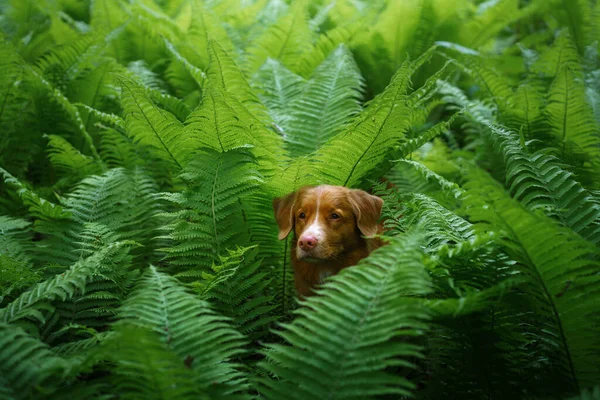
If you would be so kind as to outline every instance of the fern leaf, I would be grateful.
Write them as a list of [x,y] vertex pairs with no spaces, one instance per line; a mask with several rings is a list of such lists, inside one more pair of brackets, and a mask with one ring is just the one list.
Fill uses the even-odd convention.
[[190,134],[176,118],[170,113],[157,107],[140,85],[123,76],[118,79],[123,88],[122,101],[128,135],[133,138],[135,143],[139,143],[151,149],[156,156],[169,162],[180,169],[184,167],[189,157],[200,145],[199,139]]
[[310,48],[311,38],[311,34],[306,15],[301,9],[296,12],[290,12],[271,26],[259,37],[252,44],[248,50],[247,72],[251,74],[257,71],[269,57],[279,61],[285,66],[294,71],[293,65],[297,65],[303,53]]
[[262,264],[257,258],[258,248],[241,248],[234,251],[230,250],[226,256],[221,256],[219,264],[212,267],[215,273],[213,276],[207,275],[205,285],[202,291],[202,297],[211,303],[216,311],[227,317],[231,318],[237,330],[253,341],[257,340],[266,334],[265,328],[277,319],[277,316],[272,314],[275,306],[271,304],[271,297],[264,295],[272,280],[266,271],[260,271]]
[[[107,246],[100,251],[85,259],[76,263],[67,271],[52,278],[37,284],[31,289],[20,296],[0,311],[0,320],[7,323],[28,317],[37,318],[41,324],[45,322],[45,316],[35,309],[40,307],[48,308],[48,304],[59,299],[63,301],[77,294],[85,293],[86,284],[93,279],[93,275],[105,269],[110,268],[111,257],[119,256],[126,244],[118,241]],[[52,306],[48,309],[52,311]]]
[[565,67],[560,70],[550,88],[548,95],[548,103],[544,111],[547,118],[559,157],[565,162],[571,165],[582,174],[581,178],[585,178],[592,185],[593,180],[590,176],[586,176],[585,171],[589,170],[588,174],[595,174],[598,170],[600,162],[600,130],[592,112],[586,101],[584,86],[575,72],[569,68]]
[[185,292],[175,279],[165,274],[158,272],[154,266],[150,266],[139,282],[135,290],[119,311],[121,318],[117,325],[122,326],[132,325],[152,330],[160,336],[162,344],[176,354],[182,364],[189,358],[196,384],[203,390],[209,389],[214,382],[218,382],[224,396],[244,389],[244,377],[230,360],[241,352],[242,336],[230,327],[227,319],[216,314],[207,303]]
[[540,74],[553,79],[554,77],[558,76],[561,69],[569,67],[574,71],[580,71],[581,67],[581,59],[576,46],[571,37],[567,32],[561,30],[551,47],[545,49],[540,55],[538,59],[532,66],[532,72]]
[[234,95],[245,108],[256,118],[264,123],[269,120],[267,111],[251,88],[248,82],[230,55],[221,46],[217,41],[210,40],[208,44],[208,50],[210,57],[209,67],[207,71],[207,75],[210,85],[214,84],[223,89],[223,91]]
[[291,156],[305,155],[318,150],[322,145],[341,131],[349,122],[352,117],[360,112],[361,108],[359,102],[363,82],[359,71],[349,51],[341,45],[317,68],[306,85],[302,94],[292,106],[288,130],[284,132],[289,151]]
[[164,215],[172,221],[163,228],[168,233],[163,237],[174,241],[173,246],[164,249],[171,264],[178,266],[202,266],[209,267],[218,261],[218,257],[227,248],[232,248],[237,244],[242,244],[249,233],[243,229],[235,229],[236,226],[244,226],[244,215],[243,202],[255,192],[262,178],[253,166],[253,158],[246,149],[236,149],[221,153],[209,151],[199,153],[180,177],[189,184],[189,188],[181,193],[164,193],[162,197],[180,209]]
[[596,274],[599,264],[593,259],[598,257],[597,247],[582,239],[571,230],[561,227],[546,217],[532,214],[508,197],[500,186],[479,170],[471,169],[467,190],[471,194],[468,211],[474,220],[491,224],[507,236],[506,248],[524,267],[524,272],[531,283],[528,290],[535,299],[537,306],[536,314],[542,314],[549,322],[544,329],[548,336],[546,340],[551,341],[556,361],[575,387],[593,384],[597,379],[597,370],[595,361],[600,353],[600,347],[598,330],[600,314],[594,305],[594,299],[587,294],[600,289],[600,277]]
[[58,171],[68,174],[72,174],[76,176],[85,175],[99,172],[100,167],[93,158],[84,155],[76,149],[64,138],[56,135],[49,135],[49,158]]
[[569,227],[586,239],[597,245],[600,241],[600,209],[586,190],[574,179],[573,174],[563,169],[552,156],[539,152],[529,156],[522,148],[517,139],[509,132],[497,126],[490,126],[491,131],[495,137],[497,146],[504,156],[506,167],[506,185],[509,189],[512,196],[531,210],[541,209],[551,216],[556,216],[561,223]]
[[257,88],[259,98],[268,109],[272,119],[277,126],[277,130],[284,136],[288,131],[291,118],[293,104],[297,101],[301,94],[306,83],[304,79],[290,71],[279,62],[272,59],[268,59],[255,75],[253,79],[254,86]]
[[345,131],[339,134],[320,149],[315,155],[316,160],[328,160],[329,165],[337,165],[335,169],[319,171],[322,178],[329,183],[350,186],[355,186],[372,170],[385,160],[389,149],[402,139],[410,124],[410,110],[406,105],[406,96],[410,75],[413,70],[411,63],[406,62],[398,71],[387,89],[367,107]]
[[410,381],[400,375],[387,372],[386,368],[398,367],[415,368],[409,357],[420,357],[420,347],[405,340],[409,337],[418,336],[427,328],[427,312],[413,296],[425,295],[431,290],[427,275],[421,262],[421,255],[418,249],[419,237],[412,233],[394,240],[387,246],[375,252],[369,258],[331,278],[318,292],[320,296],[308,299],[303,307],[297,311],[298,317],[277,333],[290,345],[268,344],[268,361],[259,364],[273,375],[276,379],[261,379],[261,392],[268,398],[317,398],[364,399],[384,395],[409,396],[414,386]]
[[198,387],[194,378],[194,374],[178,356],[165,347],[160,335],[145,327],[132,325],[118,327],[115,335],[105,342],[103,349],[107,359],[113,360],[116,365],[110,379],[115,394],[124,399],[149,399],[156,400],[179,399],[186,400],[211,398]]
[[339,25],[321,34],[312,48],[303,54],[299,64],[297,73],[301,76],[308,79],[314,72],[316,68],[324,62],[326,58],[330,57],[331,53],[345,43],[349,43],[354,36],[361,30],[362,26],[358,21],[352,21],[346,24]]
[[4,182],[13,187],[14,187],[25,205],[29,207],[29,210],[33,216],[42,219],[68,219],[71,215],[61,207],[42,198],[32,190],[5,170],[0,167],[0,172],[3,176]]
[[47,395],[51,388],[56,385],[56,380],[61,381],[65,373],[69,371],[69,366],[66,361],[52,353],[47,345],[29,335],[19,327],[0,322],[0,383],[5,390],[14,394],[15,398],[37,397]]

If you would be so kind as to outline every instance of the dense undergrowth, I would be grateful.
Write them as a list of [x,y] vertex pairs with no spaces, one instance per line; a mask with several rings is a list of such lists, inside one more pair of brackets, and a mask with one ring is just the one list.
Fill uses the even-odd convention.
[[[344,399],[389,398],[452,399],[525,399],[600,398],[600,34],[600,3],[586,0],[335,0],[242,0],[0,0],[0,371],[0,399],[186,399],[190,398]],[[270,201],[303,185],[322,183],[372,189],[384,198],[384,216],[390,243],[321,286],[320,295],[298,306],[293,289],[288,242],[278,242]],[[379,183],[382,176],[394,184],[393,190]]]

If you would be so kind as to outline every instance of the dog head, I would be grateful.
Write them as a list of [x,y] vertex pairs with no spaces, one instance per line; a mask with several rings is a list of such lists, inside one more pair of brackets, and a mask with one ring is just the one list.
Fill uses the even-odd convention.
[[316,263],[336,260],[343,254],[356,248],[364,243],[363,236],[371,236],[379,233],[379,223],[383,200],[364,191],[337,186],[323,185],[314,187],[304,187],[297,191],[281,198],[273,199],[273,205],[275,216],[279,229],[279,240],[285,239],[293,229],[296,248],[296,255],[298,259]]

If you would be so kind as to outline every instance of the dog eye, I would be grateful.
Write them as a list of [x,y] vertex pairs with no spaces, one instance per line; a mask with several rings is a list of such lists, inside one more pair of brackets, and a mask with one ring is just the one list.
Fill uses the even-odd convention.
[[340,217],[340,215],[336,213],[332,213],[334,214],[331,214],[331,219],[339,219]]
[[303,212],[301,212],[298,217],[300,218],[298,219],[305,219],[305,213]]

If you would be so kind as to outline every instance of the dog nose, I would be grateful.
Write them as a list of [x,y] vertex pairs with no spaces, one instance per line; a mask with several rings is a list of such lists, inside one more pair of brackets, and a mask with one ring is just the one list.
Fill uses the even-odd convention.
[[318,241],[316,237],[312,236],[304,236],[299,239],[299,245],[302,250],[308,250],[312,249],[316,246]]

